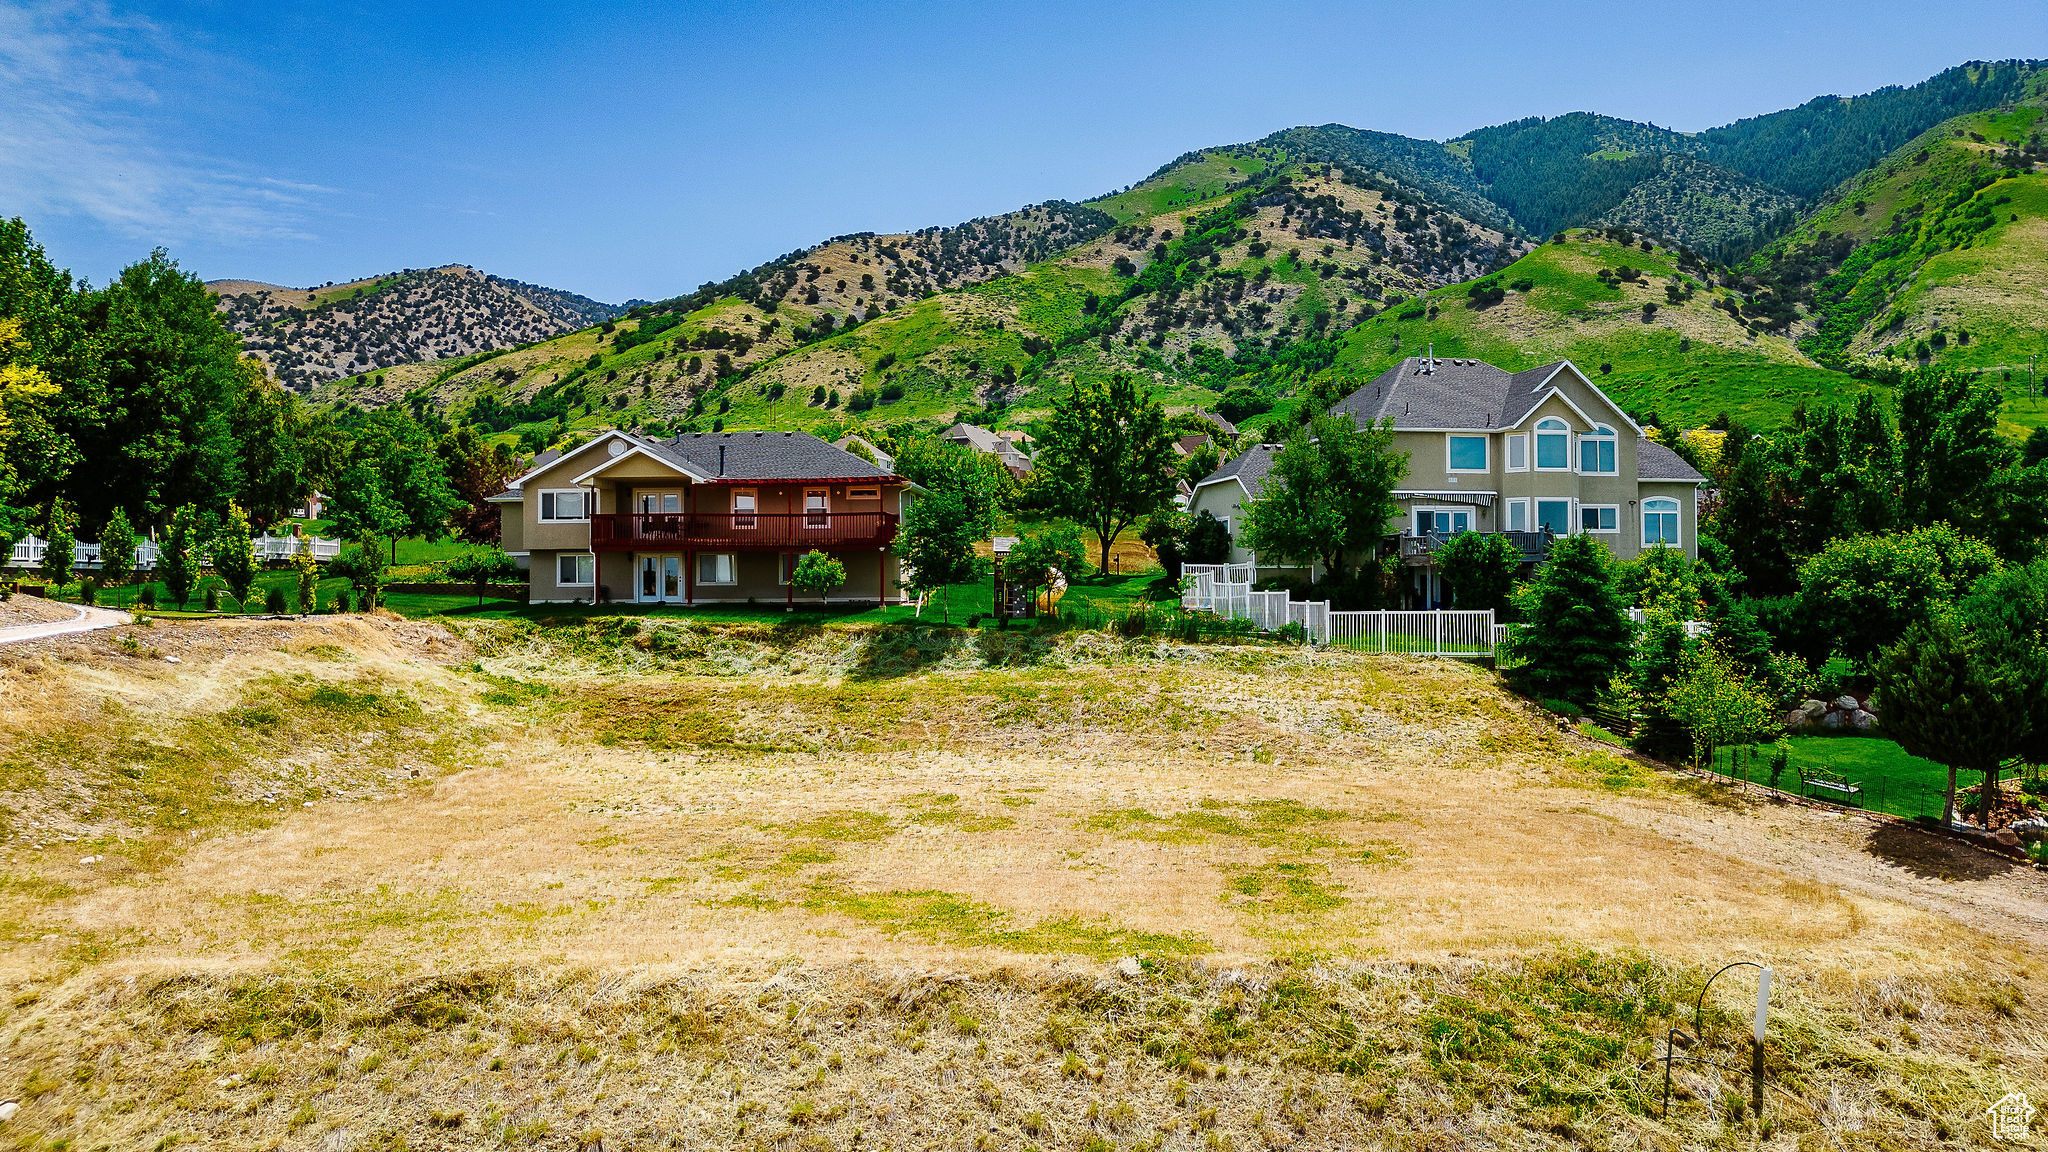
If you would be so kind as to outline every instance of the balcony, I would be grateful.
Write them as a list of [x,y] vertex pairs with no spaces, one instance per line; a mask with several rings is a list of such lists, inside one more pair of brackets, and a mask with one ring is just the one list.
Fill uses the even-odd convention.
[[887,547],[897,534],[898,516],[883,512],[812,512],[788,514],[700,513],[601,514],[590,517],[592,548],[599,551],[791,551]]
[[[1454,534],[1444,533],[1430,533],[1418,535],[1411,532],[1403,532],[1398,537],[1399,555],[1403,564],[1408,566],[1427,567],[1435,563],[1435,555],[1447,544]],[[1507,537],[1520,553],[1522,564],[1533,564],[1542,562],[1555,535],[1546,529],[1535,531],[1504,531],[1496,534]]]

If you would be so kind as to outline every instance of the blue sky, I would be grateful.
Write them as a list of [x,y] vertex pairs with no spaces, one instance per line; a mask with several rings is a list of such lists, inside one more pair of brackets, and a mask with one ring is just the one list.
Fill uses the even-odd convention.
[[1206,3],[790,3],[410,4],[220,0],[140,5],[0,0],[0,214],[24,216],[56,260],[99,283],[158,244],[198,274],[301,285],[455,262],[612,301],[670,296],[834,234],[946,224],[1052,198],[1082,199],[1132,183],[1187,149],[1254,139],[1286,126],[1332,121],[1438,139],[1517,117],[1586,109],[1692,130],[1838,93],[1918,81],[1962,60],[2048,56],[2048,15],[2026,3],[1746,3]]

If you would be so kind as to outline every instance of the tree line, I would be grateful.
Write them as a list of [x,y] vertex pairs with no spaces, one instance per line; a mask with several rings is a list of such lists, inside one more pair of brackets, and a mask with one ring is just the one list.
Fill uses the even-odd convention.
[[316,410],[270,379],[225,323],[211,291],[161,250],[126,268],[105,287],[95,287],[54,266],[21,219],[0,220],[0,546],[28,536],[102,539],[109,530],[165,537],[185,514],[189,532],[207,540],[238,515],[259,531],[277,525],[314,492],[331,492],[330,517],[348,539],[457,535],[476,542],[496,540],[496,511],[483,501],[517,474],[518,458],[469,429],[450,427],[426,408]]

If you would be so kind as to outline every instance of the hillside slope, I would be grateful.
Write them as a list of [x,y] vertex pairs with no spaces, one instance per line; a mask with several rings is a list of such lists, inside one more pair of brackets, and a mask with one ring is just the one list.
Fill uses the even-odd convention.
[[1813,327],[1801,342],[1818,361],[1880,374],[1927,363],[1998,371],[2009,388],[2008,419],[2018,426],[2048,424],[2048,410],[2039,399],[2037,359],[2048,349],[2048,155],[2043,130],[2048,103],[2038,94],[2013,106],[1956,117],[1931,130],[1835,191],[1793,231],[1744,268],[1763,286],[1809,311]]
[[403,272],[314,289],[295,289],[247,281],[222,280],[209,283],[230,326],[242,337],[245,349],[265,362],[280,381],[300,391],[342,377],[401,364],[460,356],[548,338],[613,318],[625,309],[566,292],[493,276],[460,265]]
[[[1214,370],[1223,360],[1285,347],[1305,333],[1343,326],[1385,300],[1482,274],[1525,248],[1498,231],[1449,213],[1380,175],[1240,154],[1208,153],[1187,157],[1132,189],[1084,206],[1058,205],[912,236],[843,237],[682,300],[638,311],[614,332],[580,332],[502,354],[375,374],[326,389],[323,397],[385,403],[416,389],[494,429],[535,439],[605,422],[694,430],[724,425],[794,427],[832,433],[852,423],[940,420],[993,405],[1020,421],[1045,408],[1044,388],[1123,370],[1146,375],[1181,405],[1214,401]],[[1243,206],[1222,240],[1189,248],[1188,222],[1233,202]],[[1163,260],[1175,269],[1169,285],[1125,299],[1127,290]],[[1055,257],[1026,263],[1033,250],[1092,230],[1098,233]]]
[[1362,384],[1407,356],[1433,348],[1440,358],[1473,357],[1516,370],[1563,358],[1573,361],[1641,420],[1699,427],[1724,415],[1757,426],[1777,421],[1802,402],[1851,395],[1866,385],[1848,375],[1822,367],[1799,349],[1792,333],[1762,329],[1727,310],[1742,305],[1741,297],[1709,286],[1712,271],[1665,246],[1621,243],[1608,232],[1574,231],[1561,243],[1546,243],[1509,267],[1478,282],[1446,288],[1352,329],[1331,374],[1334,379]]

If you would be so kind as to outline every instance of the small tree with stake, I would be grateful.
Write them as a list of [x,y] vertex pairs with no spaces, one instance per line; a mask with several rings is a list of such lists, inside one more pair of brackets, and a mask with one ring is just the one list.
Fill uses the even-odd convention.
[[296,581],[296,606],[301,614],[311,614],[317,609],[317,591],[320,574],[317,562],[313,555],[311,541],[306,540],[293,557],[293,565]]
[[1686,653],[1679,675],[1667,691],[1665,704],[1672,717],[1689,732],[1693,746],[1695,768],[1710,766],[1716,748],[1755,741],[1770,730],[1775,714],[1771,700],[1737,673],[1723,657],[1703,645]]
[[847,576],[846,568],[841,561],[818,550],[812,549],[799,558],[791,572],[791,586],[807,593],[816,594],[823,604],[828,591],[845,583]]
[[180,610],[185,610],[199,581],[201,569],[197,547],[203,530],[198,515],[189,505],[173,512],[161,551],[160,564],[167,591]]

